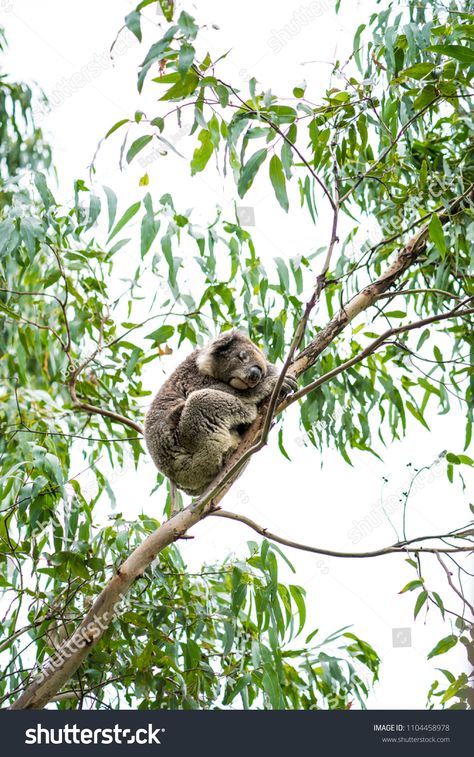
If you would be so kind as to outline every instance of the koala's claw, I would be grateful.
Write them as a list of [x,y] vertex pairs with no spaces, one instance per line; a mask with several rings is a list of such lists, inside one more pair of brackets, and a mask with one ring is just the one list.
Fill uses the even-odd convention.
[[286,374],[284,378],[280,393],[285,396],[290,393],[296,390],[298,385],[295,377],[290,374]]

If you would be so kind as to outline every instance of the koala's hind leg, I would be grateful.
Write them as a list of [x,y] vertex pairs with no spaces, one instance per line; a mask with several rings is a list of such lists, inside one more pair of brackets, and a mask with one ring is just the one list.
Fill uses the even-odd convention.
[[205,488],[219,472],[228,456],[236,449],[241,439],[237,427],[251,424],[256,417],[257,411],[254,403],[244,403],[239,398],[227,393],[212,389],[204,389],[193,392],[187,400],[181,416],[178,429],[181,443],[189,454],[186,470],[181,472],[190,484],[183,482],[183,488],[189,492],[193,490],[197,493]]
[[198,449],[212,439],[223,442],[227,439],[230,441],[235,439],[237,427],[250,424],[255,420],[257,413],[255,403],[245,403],[232,394],[213,389],[202,389],[192,393],[187,400],[179,422],[179,431],[181,440],[186,446],[188,450]]

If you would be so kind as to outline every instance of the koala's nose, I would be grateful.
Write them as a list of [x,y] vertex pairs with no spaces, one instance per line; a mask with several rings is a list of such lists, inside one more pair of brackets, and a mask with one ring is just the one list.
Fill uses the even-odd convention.
[[252,366],[249,372],[249,378],[251,382],[256,384],[257,383],[261,380],[262,376],[262,370],[257,366]]

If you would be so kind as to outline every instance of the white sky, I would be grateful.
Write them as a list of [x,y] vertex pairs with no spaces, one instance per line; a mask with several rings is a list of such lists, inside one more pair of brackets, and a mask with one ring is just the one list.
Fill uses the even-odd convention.
[[[0,0],[0,24],[5,26],[10,46],[7,70],[14,78],[37,81],[56,105],[41,121],[52,145],[59,178],[59,196],[66,201],[72,195],[72,180],[83,177],[88,184],[87,169],[98,142],[112,124],[141,108],[151,118],[164,113],[152,85],[141,98],[136,91],[136,69],[152,42],[161,36],[155,25],[160,20],[151,10],[144,25],[145,41],[141,47],[129,38],[112,66],[107,54],[117,30],[134,4],[126,0],[68,3],[57,0]],[[332,549],[365,551],[394,542],[392,527],[384,521],[357,544],[350,540],[352,527],[379,509],[382,475],[390,479],[384,494],[401,496],[409,479],[408,462],[417,467],[431,463],[442,450],[462,451],[463,419],[459,410],[431,420],[431,434],[413,420],[408,421],[409,439],[378,451],[384,458],[383,464],[368,454],[352,454],[355,468],[351,468],[333,451],[324,452],[324,468],[317,450],[302,445],[295,407],[288,414],[285,437],[291,463],[281,457],[274,437],[226,497],[225,507],[244,513],[271,530],[292,539]],[[425,708],[427,690],[437,674],[425,657],[436,642],[452,630],[433,609],[413,622],[413,594],[398,595],[403,585],[416,576],[398,554],[367,560],[330,559],[286,549],[296,568],[296,577],[283,570],[282,576],[305,587],[308,593],[308,630],[320,626],[322,636],[350,622],[355,633],[371,642],[383,660],[381,679],[369,701],[369,708]],[[374,6],[367,0],[342,3],[345,12],[337,19],[331,2],[303,3],[297,0],[271,4],[245,0],[232,4],[200,0],[199,19],[208,25],[202,39],[213,52],[232,49],[223,68],[234,84],[254,75],[264,87],[285,95],[305,77],[315,99],[327,85],[330,69],[328,61],[349,56],[354,30]],[[298,209],[294,192],[293,209],[287,217],[277,206],[268,183],[257,181],[242,204],[255,208],[256,228],[251,230],[261,257],[305,253],[327,242],[327,223],[323,218],[316,230]],[[233,199],[229,185],[213,170],[191,179],[186,162],[170,156],[154,160],[147,168],[154,198],[170,190],[178,208],[196,207],[196,217],[211,218],[216,203],[229,210]],[[467,522],[466,496],[447,482],[444,472],[418,489],[409,506],[408,531],[410,536],[447,531]],[[259,537],[241,524],[209,518],[194,529],[195,540],[179,545],[191,569],[233,553],[247,556],[246,541]],[[118,168],[119,136],[100,151],[95,181],[115,188],[123,210],[145,192],[138,188],[138,179],[144,171],[137,160],[122,174]],[[156,516],[156,506],[149,495],[155,476],[153,464],[143,465],[138,475],[128,467],[115,487],[120,511],[130,518],[142,510]],[[447,605],[458,611],[436,557],[424,557],[427,582],[445,598]],[[465,658],[455,650],[434,662],[441,667],[460,670]],[[310,5],[322,11],[312,23],[295,25],[295,13]],[[411,647],[393,648],[392,630],[411,628]],[[275,53],[280,29],[292,28],[293,38]],[[93,61],[101,70],[81,85],[76,74],[90,69]],[[155,372],[148,375],[149,388],[155,390],[163,378]],[[183,138],[177,146],[189,159],[193,146]],[[396,508],[391,520],[400,525],[402,508]],[[163,368],[167,374],[181,354]],[[184,6],[192,13],[194,4]]]

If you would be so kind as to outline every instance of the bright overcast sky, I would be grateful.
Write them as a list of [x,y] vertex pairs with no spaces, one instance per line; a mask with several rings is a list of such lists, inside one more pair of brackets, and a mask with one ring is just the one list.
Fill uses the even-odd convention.
[[[162,20],[151,11],[144,25],[145,40],[141,48],[131,36],[123,36],[112,65],[108,51],[125,14],[135,6],[128,0],[81,0],[80,4],[50,0],[0,0],[0,25],[4,25],[10,45],[5,68],[15,78],[38,82],[53,102],[51,113],[38,115],[52,146],[59,184],[58,194],[64,201],[71,197],[74,178],[88,179],[87,170],[99,140],[113,123],[142,109],[151,117],[164,114],[152,86],[140,98],[136,89],[136,69],[151,43],[161,36],[156,24]],[[333,450],[321,454],[311,446],[304,446],[304,437],[298,428],[295,407],[287,419],[285,443],[292,460],[291,464],[280,455],[275,439],[257,456],[226,498],[226,508],[244,513],[269,529],[294,540],[343,551],[366,551],[393,543],[395,536],[390,523],[379,518],[383,476],[389,479],[382,493],[398,502],[409,481],[409,462],[418,467],[431,464],[442,450],[462,451],[462,413],[456,409],[447,416],[431,419],[431,433],[412,420],[408,422],[409,439],[378,449],[385,461],[381,462],[367,453],[353,454],[354,468],[349,467]],[[397,555],[361,560],[324,558],[286,549],[297,570],[291,581],[307,588],[309,627],[321,627],[322,637],[345,625],[373,645],[383,660],[381,679],[369,701],[369,708],[425,708],[428,687],[436,677],[435,666],[426,661],[427,652],[451,629],[432,608],[426,623],[423,613],[413,622],[413,594],[397,594],[405,583],[414,578],[413,570]],[[233,4],[200,0],[199,21],[208,25],[201,39],[213,53],[231,50],[225,64],[226,77],[244,88],[249,76],[255,76],[264,88],[285,95],[304,78],[313,97],[318,97],[329,81],[332,60],[349,57],[354,30],[369,14],[374,2],[341,0],[346,11],[336,18],[332,1],[267,3],[245,0]],[[137,160],[122,174],[118,167],[119,136],[99,153],[95,183],[114,187],[123,210],[144,192],[138,186],[138,177],[147,170],[151,179],[149,189],[156,198],[170,190],[178,208],[196,207],[196,216],[211,219],[216,204],[229,209],[235,196],[216,170],[190,179],[188,163],[174,156],[148,155],[147,169]],[[316,231],[298,207],[287,216],[279,209],[266,183],[257,181],[244,202],[255,211],[254,240],[262,257],[293,255],[320,247],[328,239],[324,220]],[[447,482],[443,465],[439,473],[417,487],[409,505],[408,535],[439,533],[465,523],[465,496]],[[247,556],[246,541],[259,537],[242,525],[210,518],[194,529],[195,539],[180,546],[193,571],[205,561],[220,560],[230,553]],[[143,511],[160,517],[150,493],[156,475],[151,463],[136,474],[130,466],[112,485],[118,498],[117,508],[130,518]],[[424,557],[427,582],[446,596],[445,576],[433,557]],[[155,392],[172,363],[159,369],[154,361],[147,386]],[[458,670],[464,659],[455,649],[440,661],[440,666]],[[176,125],[176,147],[188,158],[193,148]],[[358,522],[375,522],[359,541],[354,540]],[[397,526],[401,522],[401,506],[394,506],[391,518]],[[197,3],[186,3],[186,10],[195,14]],[[393,633],[405,646],[393,646]],[[289,571],[282,568],[283,579],[290,579]]]

